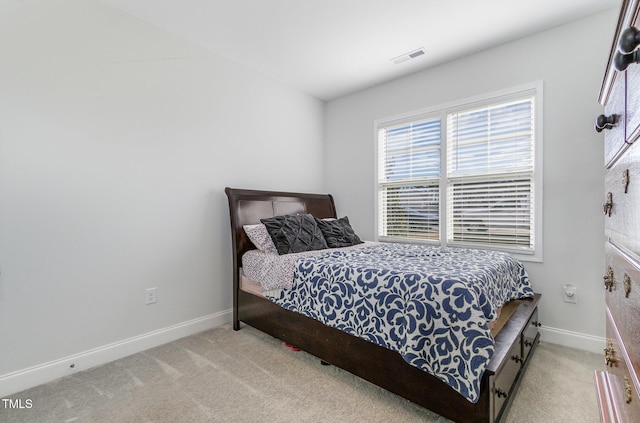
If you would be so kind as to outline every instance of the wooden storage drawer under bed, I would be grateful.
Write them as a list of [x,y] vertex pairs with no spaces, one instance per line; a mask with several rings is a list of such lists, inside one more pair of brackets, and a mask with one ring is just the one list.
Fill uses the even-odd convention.
[[[503,420],[511,404],[511,399],[515,394],[521,381],[522,374],[526,369],[530,360],[530,354],[540,340],[537,303],[541,297],[537,294],[535,300],[519,300],[517,311],[502,329],[496,338],[496,350],[487,370],[489,387],[491,394],[490,406],[492,415],[491,421],[499,422]],[[525,347],[524,340],[529,341]]]
[[503,366],[493,378],[493,407],[495,416],[500,417],[504,406],[506,401],[514,392],[516,388],[515,381],[521,369],[522,357],[520,356],[521,350],[520,342],[515,342],[509,352]]
[[527,360],[531,352],[534,345],[538,342],[539,336],[539,328],[541,325],[538,320],[538,312],[537,307],[533,313],[527,324],[526,328],[522,334],[522,354],[523,360]]

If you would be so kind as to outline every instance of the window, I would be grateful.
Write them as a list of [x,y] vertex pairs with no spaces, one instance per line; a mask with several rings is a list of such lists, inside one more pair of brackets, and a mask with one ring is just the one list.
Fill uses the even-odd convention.
[[377,122],[378,145],[377,186],[378,240],[439,243],[443,245],[498,249],[524,255],[534,260],[541,260],[541,153],[540,126],[542,88],[540,82],[528,86],[470,101]]

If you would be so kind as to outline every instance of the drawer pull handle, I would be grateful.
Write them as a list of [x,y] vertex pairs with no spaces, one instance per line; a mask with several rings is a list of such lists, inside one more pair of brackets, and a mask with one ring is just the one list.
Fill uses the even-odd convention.
[[527,347],[532,347],[534,344],[535,343],[531,340],[527,339],[524,340],[524,345]]
[[607,198],[606,203],[603,204],[604,214],[609,216],[610,218],[613,206],[612,193],[610,192],[607,193]]
[[508,394],[504,391],[498,388],[497,387],[495,393],[498,398],[507,398]]
[[614,114],[607,116],[601,113],[596,119],[594,126],[595,131],[599,133],[606,129],[606,130],[611,129],[618,123],[618,115]]
[[621,53],[625,54],[632,53],[640,44],[640,32],[637,28],[633,27],[628,27],[621,32],[618,42],[618,49]]
[[615,69],[621,72],[626,70],[629,65],[631,64],[640,62],[640,50],[636,50],[630,53],[625,54],[619,51],[615,53],[613,62]]
[[640,59],[640,51],[636,49],[640,43],[640,31],[634,27],[629,27],[622,31],[618,40],[618,50],[614,57],[614,66],[619,71],[623,71],[632,63],[637,63]]
[[618,50],[613,57],[613,66],[619,71],[621,72],[626,71],[630,64],[634,63],[638,63],[640,60],[638,49],[632,53],[626,54],[620,53]]
[[630,178],[629,169],[626,169],[623,173],[623,179],[624,193],[627,194],[628,192],[628,187],[630,182]]
[[632,392],[631,385],[629,381],[628,377],[624,377],[624,384],[625,400],[628,405],[632,402]]
[[613,346],[613,342],[612,340],[608,340],[607,349],[606,347],[604,351],[605,353],[605,364],[610,367],[613,367],[616,362],[615,356],[615,352],[616,352]]
[[614,282],[614,276],[613,269],[609,266],[607,270],[607,274],[603,276],[604,283],[605,289],[609,291],[610,292],[612,292],[612,290]]
[[532,325],[535,327],[540,327],[543,325],[537,321],[532,321],[531,324]]
[[632,284],[632,283],[631,279],[629,275],[625,273],[623,280],[624,287],[625,291],[625,297],[628,298],[631,292]]
[[516,355],[515,355],[511,357],[512,360],[519,364],[523,363],[524,360],[520,357]]

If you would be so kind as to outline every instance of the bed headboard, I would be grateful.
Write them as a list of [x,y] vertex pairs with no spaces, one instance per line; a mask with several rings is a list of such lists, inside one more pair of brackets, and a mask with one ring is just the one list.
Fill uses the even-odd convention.
[[229,202],[234,272],[234,285],[235,283],[236,273],[241,264],[241,257],[247,251],[255,248],[244,232],[243,225],[260,223],[260,219],[280,215],[291,214],[308,213],[320,218],[337,217],[333,197],[328,194],[317,194],[282,192],[239,189],[227,188],[224,189]]

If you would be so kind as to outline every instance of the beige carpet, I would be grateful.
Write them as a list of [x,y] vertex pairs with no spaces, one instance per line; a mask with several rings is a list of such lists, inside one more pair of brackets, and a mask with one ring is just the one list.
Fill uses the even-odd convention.
[[[449,421],[332,366],[322,366],[315,357],[285,348],[282,343],[248,326],[235,333],[228,325],[192,336],[10,396],[13,399],[32,400],[32,409],[5,409],[0,403],[0,423],[88,422],[287,422],[446,422]],[[541,342],[536,351],[507,418],[506,422],[587,423],[599,421],[592,372],[602,367],[603,358],[598,355]]]

